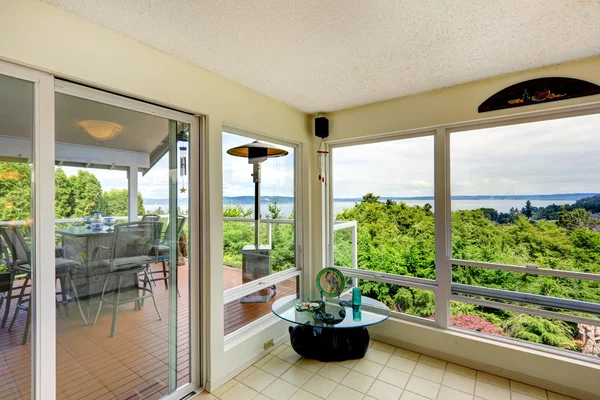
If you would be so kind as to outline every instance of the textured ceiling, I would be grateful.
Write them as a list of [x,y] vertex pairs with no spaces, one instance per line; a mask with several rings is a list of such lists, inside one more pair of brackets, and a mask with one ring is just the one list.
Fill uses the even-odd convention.
[[341,1],[305,0],[301,1],[277,0],[234,1],[229,0],[45,0],[50,3],[107,28],[125,35],[306,112],[332,111],[513,72],[535,68],[600,54],[600,0],[353,0]]

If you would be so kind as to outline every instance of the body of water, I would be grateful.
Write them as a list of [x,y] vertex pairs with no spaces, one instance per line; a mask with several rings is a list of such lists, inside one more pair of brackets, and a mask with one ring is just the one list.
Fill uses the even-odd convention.
[[[483,199],[479,200],[451,200],[451,207],[452,211],[461,210],[473,210],[481,208],[492,208],[499,212],[508,213],[511,208],[518,208],[519,210],[525,206],[526,200],[504,199]],[[575,201],[560,199],[556,200],[550,199],[532,200],[531,201],[533,207],[545,207],[554,204],[558,205],[573,204]],[[338,202],[334,202],[334,213],[336,214],[345,209],[354,207],[357,202],[347,202],[342,201]],[[423,206],[427,203],[431,204],[435,211],[435,205],[433,200],[400,200],[411,206]]]
[[[508,213],[512,207],[520,209],[525,206],[526,200],[518,199],[455,199],[451,201],[451,207],[452,211],[461,210],[472,210],[482,208],[492,208],[500,212]],[[553,199],[534,200],[531,201],[533,207],[544,207],[554,204],[559,205],[574,204],[576,200]],[[333,207],[335,215],[346,209],[354,207],[357,201],[334,201]],[[397,200],[397,202],[404,202],[410,206],[423,206],[427,203],[431,204],[435,211],[435,205],[433,200]],[[294,207],[293,203],[284,202],[279,205],[286,219],[292,212]],[[267,206],[269,202],[261,202],[261,211],[264,218],[268,211]],[[245,202],[240,204],[246,208],[253,208],[254,204]]]

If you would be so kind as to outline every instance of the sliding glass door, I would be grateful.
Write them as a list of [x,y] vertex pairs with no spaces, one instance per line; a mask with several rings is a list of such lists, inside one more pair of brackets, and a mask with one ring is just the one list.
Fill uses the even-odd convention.
[[158,398],[177,392],[183,396],[201,384],[199,366],[199,253],[196,221],[197,195],[189,181],[198,177],[199,118],[62,81],[55,81],[52,76],[0,61],[0,372],[2,376],[0,399]]
[[189,252],[190,226],[189,143],[194,117],[176,114],[170,119],[170,111],[58,81],[56,97],[55,177],[56,207],[55,244],[56,292],[57,399],[106,397],[117,398],[161,398],[190,382],[190,293]]

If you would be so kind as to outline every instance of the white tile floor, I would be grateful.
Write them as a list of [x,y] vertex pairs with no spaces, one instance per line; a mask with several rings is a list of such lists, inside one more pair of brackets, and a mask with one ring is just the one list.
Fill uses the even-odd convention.
[[373,340],[366,355],[362,360],[325,363],[300,357],[290,348],[289,341],[274,349],[261,359],[211,394],[205,393],[199,396],[200,399],[241,400],[316,400],[320,399],[335,400],[532,400],[570,400],[574,399],[521,383],[458,365]]

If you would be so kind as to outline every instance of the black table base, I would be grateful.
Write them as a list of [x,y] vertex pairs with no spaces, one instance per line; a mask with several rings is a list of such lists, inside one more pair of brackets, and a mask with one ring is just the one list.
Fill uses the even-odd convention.
[[343,361],[353,359],[360,359],[366,354],[369,344],[370,337],[366,327],[350,328],[324,328],[302,325],[289,328],[290,338],[293,349],[300,355],[306,358],[318,360],[323,362],[338,361]]

